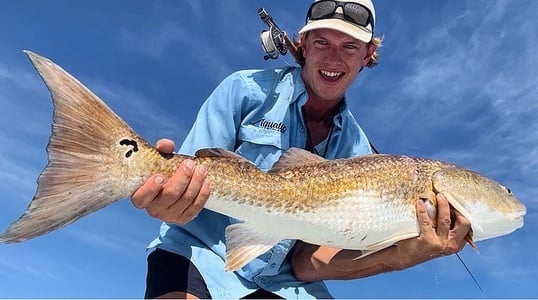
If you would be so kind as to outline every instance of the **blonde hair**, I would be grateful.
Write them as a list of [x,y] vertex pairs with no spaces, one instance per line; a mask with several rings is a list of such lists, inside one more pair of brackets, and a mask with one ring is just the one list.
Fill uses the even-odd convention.
[[[304,66],[304,57],[302,53],[302,47],[301,49],[300,39],[291,40],[285,35],[285,41],[287,45],[290,52],[300,66]],[[378,49],[382,46],[382,42],[384,37],[373,37],[370,43],[377,46],[377,48],[372,54],[369,61],[366,65],[366,67],[371,68],[375,67],[379,62],[380,55],[379,54]]]
[[366,67],[371,68],[375,67],[378,64],[380,55],[379,55],[378,51],[379,49],[382,45],[383,38],[382,36],[380,37],[374,37],[370,43],[376,46],[377,46],[377,48],[372,54],[369,61],[366,65]]

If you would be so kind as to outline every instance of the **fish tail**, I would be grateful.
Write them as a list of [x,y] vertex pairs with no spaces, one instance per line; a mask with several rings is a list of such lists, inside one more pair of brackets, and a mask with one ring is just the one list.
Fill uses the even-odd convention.
[[10,243],[23,241],[46,233],[69,224],[118,200],[129,197],[134,190],[147,178],[134,172],[136,161],[132,159],[142,148],[153,148],[142,139],[101,100],[74,77],[49,60],[29,51],[25,51],[50,91],[54,105],[52,131],[47,148],[48,156],[48,164],[39,176],[37,190],[28,208],[19,219],[12,223],[8,229],[0,235],[0,242]]

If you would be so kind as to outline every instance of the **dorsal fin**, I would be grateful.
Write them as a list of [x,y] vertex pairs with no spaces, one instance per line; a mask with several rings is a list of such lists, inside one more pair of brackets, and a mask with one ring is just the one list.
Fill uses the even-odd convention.
[[269,172],[274,173],[278,173],[284,169],[306,165],[325,161],[326,159],[320,156],[306,150],[298,148],[291,148],[284,152],[276,163],[273,166]]
[[248,162],[251,163],[248,160],[236,153],[226,149],[220,148],[204,148],[196,151],[195,156],[198,157],[221,157]]

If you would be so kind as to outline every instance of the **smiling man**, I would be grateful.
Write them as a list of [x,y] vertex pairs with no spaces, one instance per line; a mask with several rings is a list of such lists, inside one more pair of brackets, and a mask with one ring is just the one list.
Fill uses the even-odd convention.
[[[240,221],[202,208],[212,191],[203,166],[195,166],[193,161],[185,161],[172,177],[166,178],[159,174],[154,175],[132,195],[132,203],[139,208],[145,208],[149,214],[164,221],[158,238],[150,244],[151,253],[148,258],[146,297],[187,298],[326,298],[331,296],[322,280],[358,278],[408,267],[430,259],[459,251],[465,243],[464,239],[470,229],[469,221],[459,216],[451,223],[448,203],[442,195],[438,195],[438,224],[432,224],[422,201],[417,201],[417,213],[422,235],[357,260],[353,260],[360,252],[306,244],[301,241],[285,240],[237,271],[227,273],[224,267],[225,249],[224,227]],[[313,3],[308,11],[306,24],[300,31],[300,46],[305,63],[300,67],[287,67],[279,69],[238,71],[224,79],[203,104],[192,128],[178,152],[191,155],[201,148],[224,148],[235,152],[256,164],[260,169],[268,170],[289,147],[303,148],[329,159],[349,157],[373,153],[369,141],[346,105],[346,101],[361,101],[349,97],[346,92],[362,68],[374,65],[379,40],[374,39],[375,9],[371,0],[338,1],[320,0]],[[175,149],[172,141],[163,139],[156,144],[161,152],[171,152]]]

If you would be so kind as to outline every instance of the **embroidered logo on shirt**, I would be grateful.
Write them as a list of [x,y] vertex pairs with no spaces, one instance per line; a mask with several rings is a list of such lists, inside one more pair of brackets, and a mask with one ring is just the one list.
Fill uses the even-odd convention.
[[265,119],[262,119],[258,121],[251,123],[254,125],[258,125],[259,127],[271,130],[280,131],[278,132],[285,133],[287,129],[287,128],[283,122],[277,122],[269,121]]

